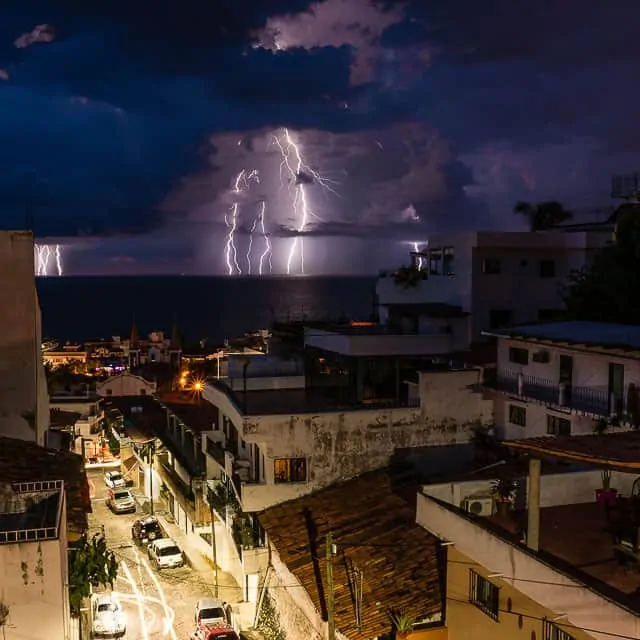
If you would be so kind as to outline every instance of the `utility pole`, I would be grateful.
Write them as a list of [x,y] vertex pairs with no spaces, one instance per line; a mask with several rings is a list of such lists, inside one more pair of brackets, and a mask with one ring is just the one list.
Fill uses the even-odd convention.
[[335,607],[334,592],[333,565],[334,546],[332,538],[332,534],[331,532],[326,535],[326,564],[327,586],[327,606],[328,628],[328,640],[335,640],[335,624],[334,611]]
[[214,576],[214,595],[217,599],[219,595],[218,563],[217,562],[216,536],[215,529],[215,514],[213,506],[209,499],[210,514],[211,520],[212,556],[214,567],[213,566]]
[[147,456],[148,454],[149,468],[149,478],[150,500],[150,515],[153,516],[154,514],[153,486],[154,458],[155,448],[155,444],[153,440],[149,442]]

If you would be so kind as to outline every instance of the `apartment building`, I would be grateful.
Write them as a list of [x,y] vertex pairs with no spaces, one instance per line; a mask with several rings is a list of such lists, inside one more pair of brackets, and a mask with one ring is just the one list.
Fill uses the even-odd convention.
[[640,423],[640,327],[592,322],[561,322],[522,326],[485,333],[497,339],[497,364],[494,372],[485,371],[487,387],[494,391],[494,417],[498,434],[506,440],[551,435],[589,434],[598,431],[623,429]]
[[55,410],[77,413],[78,417],[75,423],[74,436],[77,438],[87,438],[98,433],[101,430],[104,413],[102,407],[102,400],[98,395],[92,394],[87,394],[83,395],[56,395],[50,397],[50,409]]
[[609,228],[604,230],[582,231],[511,232],[491,233],[487,232],[435,233],[430,236],[428,249],[410,254],[411,269],[403,269],[379,275],[376,288],[380,321],[391,329],[428,335],[443,331],[455,336],[460,322],[458,318],[461,313],[471,314],[468,320],[469,340],[480,340],[482,331],[521,323],[553,320],[563,307],[559,293],[561,286],[572,271],[586,265],[597,250],[612,240],[612,232]]
[[39,444],[44,444],[49,421],[49,412],[47,386],[42,358],[41,315],[35,283],[34,242],[32,233],[28,231],[1,231],[0,236],[0,264],[5,275],[0,291],[0,301],[2,309],[2,324],[0,334],[0,435],[34,441]]
[[[439,538],[447,554],[447,624],[450,640],[514,639],[577,640],[638,637],[640,629],[640,575],[636,570],[640,557],[637,520],[633,516],[636,502],[640,436],[636,431],[617,434],[551,437],[508,442],[506,446],[529,457],[528,468],[503,466],[492,470],[496,477],[515,481],[508,512],[496,513],[495,481],[485,478],[467,478],[423,486],[417,495],[417,522]],[[607,478],[616,497],[607,509],[602,505],[603,479]],[[547,459],[563,464],[545,473]],[[582,470],[571,472],[570,463],[580,463]]]
[[71,623],[69,599],[67,528],[65,493],[63,481],[39,481],[0,485],[0,602],[7,611],[6,625],[8,629],[6,635],[33,640],[39,640],[45,628],[47,637],[57,640],[68,640],[71,636]]

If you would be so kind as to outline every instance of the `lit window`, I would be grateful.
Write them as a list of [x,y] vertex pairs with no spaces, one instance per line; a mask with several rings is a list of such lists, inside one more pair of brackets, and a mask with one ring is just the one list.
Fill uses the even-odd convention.
[[307,467],[305,458],[282,458],[274,460],[274,475],[275,483],[304,482],[307,480]]

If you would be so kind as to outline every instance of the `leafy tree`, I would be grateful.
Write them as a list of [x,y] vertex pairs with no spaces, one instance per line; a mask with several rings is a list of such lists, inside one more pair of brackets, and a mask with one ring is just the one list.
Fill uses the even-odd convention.
[[598,251],[589,265],[571,275],[563,294],[568,319],[630,324],[640,324],[640,247],[640,205],[622,205],[615,216],[615,243]]
[[535,204],[519,201],[514,208],[514,212],[527,217],[531,231],[539,231],[544,230],[571,220],[573,215],[570,211],[566,210],[561,203],[554,201],[547,201]]
[[106,541],[103,535],[95,534],[90,540],[85,532],[78,542],[69,548],[69,589],[71,612],[74,617],[79,617],[84,600],[90,596],[92,588],[103,587],[108,587],[112,588],[118,574],[118,562],[113,552],[108,549]]

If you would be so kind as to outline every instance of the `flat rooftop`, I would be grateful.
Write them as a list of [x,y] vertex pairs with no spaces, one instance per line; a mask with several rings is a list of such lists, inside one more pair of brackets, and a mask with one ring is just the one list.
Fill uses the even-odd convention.
[[[640,614],[640,571],[619,565],[614,556],[614,538],[611,521],[607,520],[605,508],[595,502],[581,504],[574,504],[551,507],[541,509],[540,524],[540,558],[564,573],[574,577],[596,591]],[[517,544],[521,537],[496,516],[487,518],[490,527]],[[526,526],[527,516],[526,511],[518,511],[511,515],[514,523],[523,530]]]
[[219,414],[218,409],[200,397],[190,392],[185,393],[173,392],[160,395],[158,399],[163,405],[189,428],[197,432],[210,431],[216,429],[219,421]]
[[485,335],[525,340],[531,340],[589,346],[628,350],[640,350],[640,326],[582,321],[566,321],[526,325],[482,333]]
[[56,539],[59,534],[63,485],[62,481],[51,481],[6,485],[0,488],[0,544]]
[[374,409],[387,409],[401,406],[398,402],[391,400],[378,400],[363,404],[350,403],[338,400],[325,393],[319,391],[306,389],[278,389],[243,391],[233,391],[223,383],[213,382],[209,385],[226,394],[235,405],[240,413],[247,416],[270,415],[280,415],[312,413],[325,413]]

